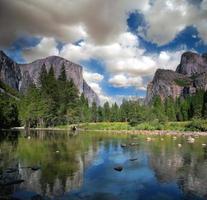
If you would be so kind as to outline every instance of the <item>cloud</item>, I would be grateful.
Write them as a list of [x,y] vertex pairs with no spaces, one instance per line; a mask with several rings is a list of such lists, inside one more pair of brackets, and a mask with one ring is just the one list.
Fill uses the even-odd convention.
[[156,0],[150,8],[144,12],[144,16],[147,23],[147,28],[146,26],[144,30],[146,31],[145,37],[146,39],[159,45],[163,45],[168,43],[174,39],[179,32],[183,30],[188,26],[192,26],[196,27],[198,31],[200,36],[203,40],[207,42],[207,27],[206,23],[207,13],[207,5],[206,0],[200,2],[200,6],[194,3],[190,3],[189,1],[185,0],[165,0],[167,1],[160,0]]
[[141,90],[146,90],[146,85],[145,87],[143,81],[141,77],[128,77],[122,74],[118,74],[109,79],[109,83],[110,83],[115,87],[121,87],[125,88],[130,87],[134,87]]
[[87,71],[84,70],[83,75],[84,79],[89,82],[91,81],[92,82],[99,82],[103,80],[104,76],[98,73],[94,73]]
[[59,55],[59,50],[57,48],[57,44],[54,38],[42,38],[42,39],[38,45],[32,48],[27,48],[22,51],[23,56],[26,60],[31,62],[31,61],[53,55]]
[[21,0],[17,1],[11,0],[0,0],[0,25],[1,29],[0,36],[0,45],[9,45],[18,37],[22,34],[27,34],[31,36],[52,37],[68,43],[81,39],[89,38],[92,41],[98,44],[103,43],[110,42],[115,39],[117,34],[119,34],[127,29],[126,20],[129,12],[136,9],[144,11],[148,9],[149,5],[148,0],[139,1],[135,0],[130,1],[126,0],[121,1],[117,0],[113,1],[109,0],[77,0],[73,1],[63,0],[55,1],[57,0]]
[[[206,23],[207,13],[207,0],[200,1],[196,4],[194,0],[158,0],[154,1],[148,0],[139,1],[135,0],[113,0],[77,0],[73,1],[63,0],[55,1],[57,0],[21,0],[17,1],[11,0],[0,0],[0,25],[1,29],[0,36],[0,46],[8,46],[24,33],[30,36],[50,37],[69,43],[82,39],[86,39],[95,44],[95,45],[108,44],[115,40],[117,36],[124,32],[126,32],[127,28],[126,20],[130,12],[137,11],[143,15],[147,26],[145,27],[138,26],[140,34],[152,42],[162,45],[168,43],[175,38],[177,34],[188,26],[193,26],[197,28],[200,37],[207,43],[207,27]],[[144,30],[144,33],[140,33],[140,30]]]
[[111,98],[106,95],[103,91],[101,87],[101,82],[104,78],[104,76],[98,73],[94,73],[89,71],[84,70],[83,72],[83,76],[86,81],[89,85],[96,93],[99,96],[100,102],[102,105],[107,101],[111,102]]

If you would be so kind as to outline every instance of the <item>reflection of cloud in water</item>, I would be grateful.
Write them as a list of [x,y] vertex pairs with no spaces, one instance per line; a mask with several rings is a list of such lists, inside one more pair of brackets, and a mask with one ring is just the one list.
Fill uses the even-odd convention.
[[103,159],[99,157],[97,159],[96,157],[94,161],[93,159],[93,164],[91,165],[96,166],[103,164],[104,163],[104,159]]

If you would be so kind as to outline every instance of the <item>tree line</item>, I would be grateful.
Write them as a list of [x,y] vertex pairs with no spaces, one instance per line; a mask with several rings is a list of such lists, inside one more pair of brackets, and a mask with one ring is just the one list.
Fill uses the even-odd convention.
[[21,95],[19,100],[16,100],[10,97],[6,96],[6,94],[0,93],[0,128],[6,128],[14,126],[23,125],[27,127],[51,127],[59,125],[63,125],[76,123],[95,122],[129,122],[132,126],[142,122],[157,120],[158,122],[173,121],[185,121],[197,118],[195,119],[207,118],[207,91],[201,90],[197,91],[194,95],[188,95],[184,97],[180,97],[175,100],[171,97],[166,98],[163,102],[159,96],[155,96],[151,103],[147,105],[140,104],[140,102],[135,100],[124,100],[119,106],[116,102],[111,105],[107,101],[103,106],[97,105],[94,101],[91,106],[83,94],[79,95],[79,91],[73,83],[72,79],[68,80],[66,74],[64,64],[61,68],[61,71],[59,77],[55,77],[53,66],[51,66],[48,72],[44,64],[39,75],[39,79],[37,84],[32,84],[24,95]]

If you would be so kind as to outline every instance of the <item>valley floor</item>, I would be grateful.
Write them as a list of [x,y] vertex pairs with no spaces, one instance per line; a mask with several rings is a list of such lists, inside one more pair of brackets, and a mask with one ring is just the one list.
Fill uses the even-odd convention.
[[[207,135],[207,120],[193,120],[195,121],[175,122],[162,122],[164,123],[156,122],[143,122],[134,126],[129,125],[129,123],[125,122],[106,122],[88,123],[84,123],[67,125],[63,125],[54,127],[42,128],[41,127],[35,128],[31,128],[31,130],[49,130],[53,131],[64,130],[72,130],[73,126],[80,130],[89,131],[112,131],[118,133],[135,133],[140,134],[138,133],[155,134],[179,134],[177,133],[186,134],[190,134],[190,133],[202,135]],[[18,128],[13,128],[14,130],[19,129],[24,129],[24,127],[16,127]]]
[[[197,132],[207,132],[207,120],[193,120],[195,121],[177,122],[166,122],[162,123],[154,122],[143,122],[135,126],[130,126],[129,123],[125,122],[106,122],[88,123],[84,123],[77,125],[80,129],[87,130],[106,131],[144,131],[142,130],[149,131],[173,131],[186,132],[190,131]],[[67,129],[69,127],[67,126],[58,126],[57,128],[63,129]]]

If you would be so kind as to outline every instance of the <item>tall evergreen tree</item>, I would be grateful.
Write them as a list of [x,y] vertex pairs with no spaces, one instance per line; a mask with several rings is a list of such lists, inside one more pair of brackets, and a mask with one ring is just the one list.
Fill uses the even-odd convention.
[[67,78],[65,69],[65,65],[63,64],[60,71],[60,76],[59,74],[58,80],[65,82],[66,82]]
[[166,119],[164,105],[162,101],[161,100],[160,96],[155,96],[153,100],[153,111],[155,115],[156,115],[158,120],[161,121],[165,121]]
[[202,110],[202,114],[203,118],[207,119],[207,90],[206,90],[203,97],[203,103]]
[[103,106],[104,122],[105,121],[110,121],[110,107],[109,102],[105,102]]
[[165,101],[165,112],[167,117],[169,121],[175,121],[176,119],[175,105],[174,101],[172,97],[168,97]]
[[97,121],[100,122],[104,121],[104,119],[103,108],[100,106],[98,106],[97,111]]
[[114,103],[111,108],[110,121],[115,122],[116,121],[120,121],[119,112],[119,108],[117,104],[115,103]]
[[203,101],[204,99],[204,91],[202,90],[200,90],[195,93],[197,94],[194,94],[191,98],[192,114],[193,118],[201,118],[202,116]]
[[94,102],[92,103],[91,112],[91,118],[92,122],[97,122],[97,107],[96,102]]

